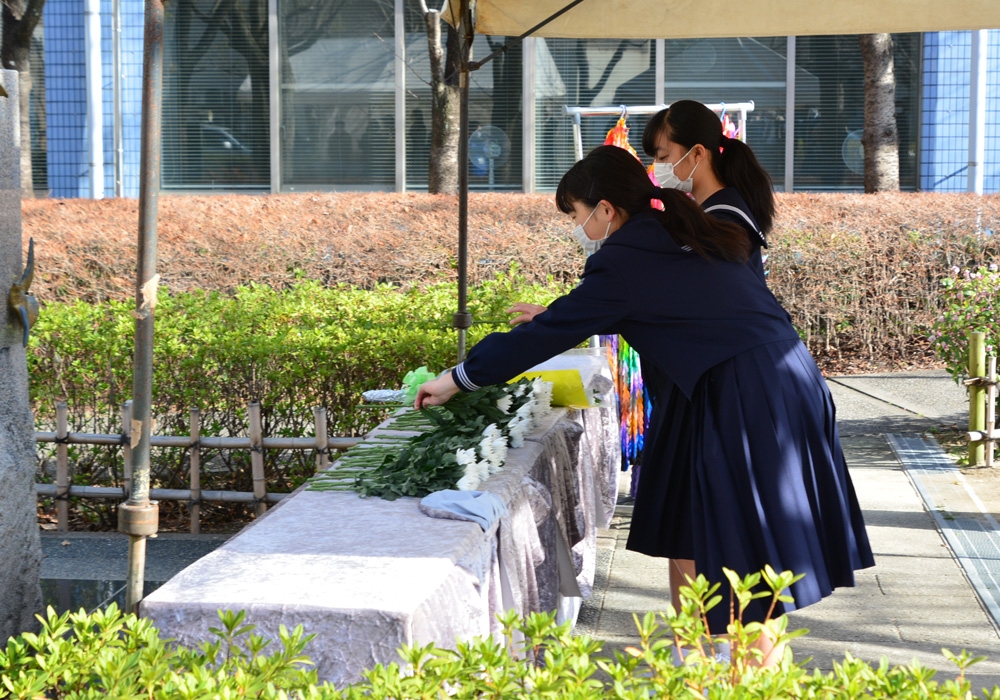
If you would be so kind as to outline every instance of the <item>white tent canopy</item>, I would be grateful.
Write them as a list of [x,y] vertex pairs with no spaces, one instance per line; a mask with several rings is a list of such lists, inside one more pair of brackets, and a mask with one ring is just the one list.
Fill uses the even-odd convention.
[[[629,38],[636,39],[849,34],[962,30],[1000,27],[1000,0],[957,0],[953,2],[933,0],[727,0],[586,0],[532,34],[536,36],[578,38]],[[474,0],[475,33],[502,36],[520,35],[566,6],[571,0]],[[457,17],[459,0],[452,0],[452,9]]]

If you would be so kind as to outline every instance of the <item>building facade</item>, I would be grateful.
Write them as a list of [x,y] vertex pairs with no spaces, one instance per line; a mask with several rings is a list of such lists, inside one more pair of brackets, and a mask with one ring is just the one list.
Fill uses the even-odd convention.
[[[416,0],[322,0],[242,0],[232,3],[191,0],[166,4],[161,185],[164,191],[426,190],[430,129],[429,65],[425,23]],[[575,158],[573,123],[566,106],[655,105],[688,98],[710,103],[754,102],[744,135],[781,191],[857,191],[863,188],[863,69],[857,35],[664,40],[530,38],[473,74],[470,109],[470,184],[473,189],[550,192]],[[138,195],[143,6],[141,0],[100,0],[100,46],[85,40],[85,16],[79,0],[47,0],[42,34],[44,73],[39,97],[32,102],[36,190],[58,197]],[[1000,31],[894,34],[901,185],[908,190],[966,191],[972,141],[984,151],[983,192],[1000,191]],[[601,144],[615,117],[584,117],[580,129],[585,149]],[[478,36],[473,47],[474,57],[486,56],[505,38]],[[629,117],[636,146],[646,117]],[[104,162],[94,162],[95,142]]]

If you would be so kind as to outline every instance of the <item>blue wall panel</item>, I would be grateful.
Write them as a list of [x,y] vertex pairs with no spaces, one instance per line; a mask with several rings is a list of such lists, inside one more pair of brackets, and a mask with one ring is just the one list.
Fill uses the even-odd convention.
[[[44,10],[46,57],[45,67],[47,107],[49,188],[53,197],[88,197],[89,182],[86,125],[86,87],[84,9],[81,0],[48,0]],[[138,197],[139,145],[140,140],[143,21],[143,0],[121,0],[122,30],[121,42],[123,150],[125,196]],[[101,0],[102,105],[104,164],[104,196],[114,196],[113,67],[111,19],[112,0]]]
[[[926,191],[957,192],[967,191],[967,167],[968,159],[971,32],[933,32],[925,35],[923,57],[921,188]],[[988,32],[989,46],[987,69],[987,123],[984,192],[1000,192],[1000,29]]]
[[46,47],[45,73],[47,94],[48,140],[48,152],[47,156],[49,188],[53,197],[84,197],[87,179],[86,150],[86,91],[84,53],[85,47],[82,3],[78,0],[48,0],[44,8],[44,31]]

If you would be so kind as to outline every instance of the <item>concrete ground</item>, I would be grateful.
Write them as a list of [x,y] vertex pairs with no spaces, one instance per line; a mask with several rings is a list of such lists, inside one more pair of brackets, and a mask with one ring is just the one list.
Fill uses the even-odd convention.
[[[59,611],[83,608],[87,610],[105,606],[112,601],[124,606],[124,589],[128,568],[128,537],[117,533],[95,532],[79,532],[65,533],[42,531],[41,536],[43,558],[41,574],[44,605],[51,605]],[[194,561],[206,555],[227,539],[230,535],[197,535],[163,533],[146,541],[145,594],[149,593]]]
[[[828,670],[847,653],[874,663],[885,657],[892,664],[905,665],[914,659],[939,671],[938,680],[954,677],[954,668],[941,654],[942,647],[986,656],[988,660],[973,667],[969,676],[976,690],[1000,684],[1000,640],[996,624],[943,535],[935,517],[915,487],[915,482],[884,436],[888,433],[914,435],[942,426],[960,425],[967,421],[966,393],[941,371],[914,372],[829,378],[828,382],[836,400],[843,445],[865,518],[877,566],[858,573],[856,588],[841,589],[822,602],[789,614],[792,628],[808,628],[811,633],[791,643],[797,659],[810,659],[808,666]],[[600,532],[597,579],[592,596],[582,608],[577,629],[605,641],[607,650],[637,643],[633,614],[662,609],[669,601],[667,562],[625,550],[632,507],[626,502],[618,507],[612,527]],[[1000,537],[997,527],[1000,478],[983,475],[963,480],[971,489],[983,517],[992,518],[992,538]],[[964,479],[957,470],[945,478],[956,484]],[[627,493],[627,474],[623,474],[623,494]]]

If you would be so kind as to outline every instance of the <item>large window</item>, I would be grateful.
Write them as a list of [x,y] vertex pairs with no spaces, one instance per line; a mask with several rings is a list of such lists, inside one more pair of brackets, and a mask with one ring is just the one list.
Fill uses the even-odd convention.
[[295,0],[281,0],[279,7],[281,93],[281,177],[283,190],[332,189],[392,189],[395,185],[395,109],[394,0],[368,0],[364,2]]
[[[669,40],[665,42],[665,77],[664,100],[668,103],[683,99],[693,99],[708,104],[754,102],[754,110],[748,113],[745,140],[779,188],[783,181],[784,169],[786,82],[787,64],[786,57],[787,39],[783,37],[752,38],[736,38]],[[816,89],[816,79],[804,71],[797,70],[797,90],[811,95]]]
[[[797,39],[796,55],[797,67],[818,79],[818,97],[796,90],[796,115],[794,177],[795,189],[836,190],[859,190],[863,188],[864,167],[861,140],[864,124],[864,69],[857,35],[801,37]],[[919,34],[895,34],[894,41],[896,88],[896,114],[899,139],[900,185],[904,189],[915,189],[916,182],[919,99]]]
[[[469,153],[470,161],[469,180],[471,189],[508,190],[522,188],[522,105],[523,46],[518,44],[471,74],[469,106],[470,136]],[[431,132],[431,107],[430,72],[426,26],[416,2],[406,2],[406,177],[408,188],[423,189],[427,187]],[[506,42],[508,38],[477,35],[472,48],[473,60],[482,59]],[[442,42],[446,41],[449,29],[442,24]]]
[[162,154],[162,183],[165,188],[230,189],[268,187],[270,180],[268,24],[267,0],[221,3],[214,0],[185,0],[166,4]]
[[[575,161],[572,121],[565,111],[565,106],[592,107],[606,107],[624,104],[639,105],[653,104],[655,92],[654,42],[646,40],[592,39],[539,39],[535,43],[536,188],[553,190],[561,177]],[[614,126],[618,117],[587,117],[581,121],[581,133],[584,153],[602,144],[609,129]],[[648,117],[630,116],[627,123],[631,131],[630,140],[634,148],[641,153],[641,134]]]

